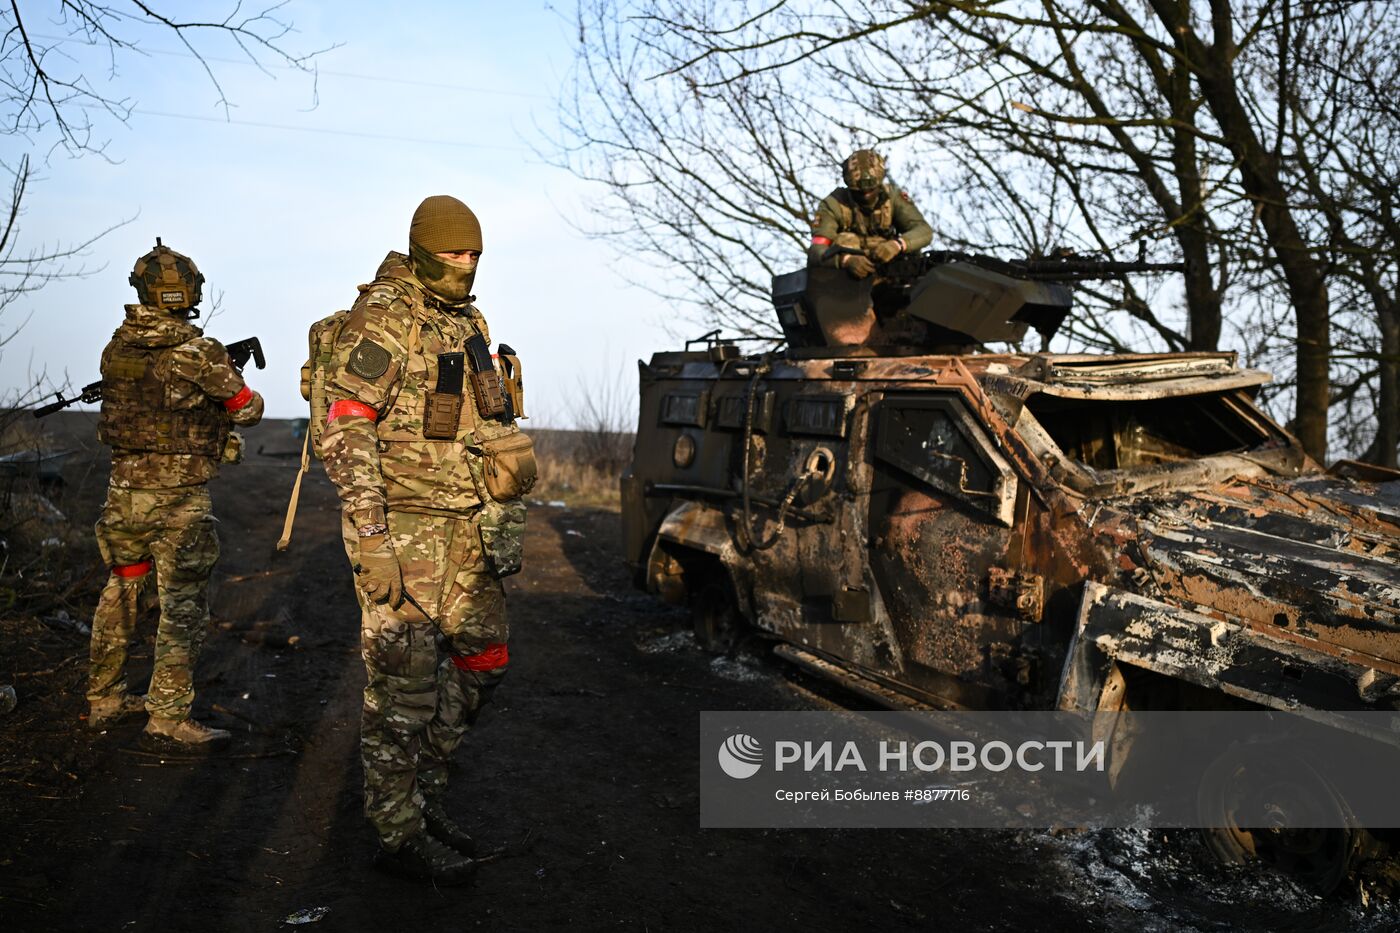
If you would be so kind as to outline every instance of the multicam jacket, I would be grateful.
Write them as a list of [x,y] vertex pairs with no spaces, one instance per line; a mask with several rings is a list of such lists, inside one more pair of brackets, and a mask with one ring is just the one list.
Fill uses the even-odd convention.
[[[859,237],[860,249],[866,249],[871,241],[904,237],[906,253],[914,253],[927,247],[932,241],[932,229],[907,194],[892,182],[886,180],[882,196],[872,210],[857,202],[849,188],[837,188],[822,201],[812,219],[812,240],[809,249],[809,265],[819,265],[838,234],[852,233]],[[836,256],[826,261],[828,265],[836,265]]]
[[229,438],[230,425],[252,425],[261,420],[264,404],[262,397],[247,386],[220,342],[203,336],[202,330],[164,311],[139,305],[126,305],[126,318],[104,350],[101,361],[103,400],[98,429],[99,440],[114,448],[110,484],[122,488],[153,489],[199,485],[214,477]]
[[383,522],[386,510],[453,515],[468,513],[483,501],[480,460],[472,445],[482,424],[469,379],[460,381],[461,403],[454,438],[427,439],[423,434],[428,395],[444,387],[439,384],[440,356],[461,353],[468,338],[477,333],[490,344],[486,321],[474,306],[459,310],[440,305],[413,275],[403,254],[390,252],[380,267],[374,283],[364,286],[341,330],[327,377],[330,418],[322,438],[323,462],[354,522],[361,526]]

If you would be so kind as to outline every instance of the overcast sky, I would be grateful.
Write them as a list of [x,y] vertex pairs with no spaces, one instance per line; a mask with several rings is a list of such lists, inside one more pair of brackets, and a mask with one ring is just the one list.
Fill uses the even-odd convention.
[[[27,246],[72,243],[125,219],[134,219],[97,241],[84,261],[94,275],[50,284],[4,312],[0,332],[31,318],[0,356],[5,393],[24,387],[37,369],[78,386],[97,377],[99,352],[135,295],[127,280],[133,262],[161,236],[166,245],[193,258],[207,278],[204,307],[218,294],[223,307],[207,331],[226,342],[257,334],[267,351],[268,369],[248,374],[274,418],[305,415],[297,386],[309,323],[351,303],[389,249],[405,250],[410,214],[423,197],[446,192],[467,202],[482,220],[485,250],[474,289],[496,340],[510,343],[521,355],[535,426],[564,425],[581,388],[620,378],[635,384],[635,360],[672,343],[665,306],[615,275],[608,245],[581,237],[564,220],[586,212],[588,189],[565,172],[547,165],[530,149],[555,125],[554,98],[574,56],[567,17],[534,0],[512,3],[397,3],[292,1],[279,12],[297,27],[285,44],[301,51],[342,44],[318,58],[318,82],[289,69],[209,62],[233,107],[229,124],[198,61],[179,53],[174,37],[150,32],[145,57],[127,55],[109,81],[107,59],[80,45],[67,45],[86,76],[137,108],[127,125],[94,117],[112,162],[48,151],[52,140],[5,138],[7,162],[29,148],[42,176],[29,191],[20,237]],[[30,31],[56,37],[65,32],[38,19],[49,3],[25,4]],[[236,48],[213,40],[203,47],[214,58],[237,56]]]

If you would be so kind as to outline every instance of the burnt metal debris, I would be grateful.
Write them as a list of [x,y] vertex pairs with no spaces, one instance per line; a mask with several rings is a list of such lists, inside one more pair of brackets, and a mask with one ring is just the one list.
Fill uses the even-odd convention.
[[[748,356],[714,334],[681,352],[659,352],[640,366],[640,412],[634,460],[621,482],[626,553],[638,586],[694,609],[698,636],[713,647],[728,647],[742,628],[776,641],[779,655],[887,707],[999,709],[1267,708],[1316,711],[1400,709],[1400,473],[1345,461],[1328,472],[1253,402],[1268,373],[1241,367],[1234,352],[1110,355],[978,352],[988,340],[1020,341],[1033,327],[1047,341],[1071,308],[1070,282],[1152,268],[1074,260],[1010,263],[959,254],[925,254],[871,282],[853,282],[837,270],[810,269],[774,278],[774,305],[788,342],[782,351]],[[1316,880],[1325,887],[1357,847],[1349,840]],[[1243,851],[1265,843],[1237,830]],[[840,346],[854,321],[864,338]]]

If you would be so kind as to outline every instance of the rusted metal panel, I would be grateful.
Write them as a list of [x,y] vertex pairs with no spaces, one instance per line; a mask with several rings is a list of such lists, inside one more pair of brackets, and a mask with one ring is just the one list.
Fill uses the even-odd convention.
[[[679,546],[713,557],[729,570],[748,620],[778,640],[886,679],[899,689],[979,707],[1102,703],[1116,664],[1136,666],[1252,702],[1371,707],[1395,702],[1400,658],[1400,482],[1365,482],[1355,470],[1328,477],[1250,398],[1267,375],[1238,368],[1233,353],[1091,356],[1004,354],[898,356],[826,347],[744,359],[695,352],[654,359],[643,380],[642,422],[655,436],[640,439],[628,509],[642,509],[660,549]],[[684,412],[699,447],[695,468],[677,470],[668,455],[678,427],[661,423],[664,398],[708,394],[708,414]],[[1106,467],[1070,443],[1080,404],[1087,420],[1106,410],[1122,414],[1104,442],[1124,445]],[[903,424],[903,436],[881,414],[902,405],[956,413],[938,423]],[[1152,405],[1165,429],[1182,422],[1205,437],[1218,421],[1220,438],[1142,434]],[[655,557],[651,583],[657,590],[684,580]],[[937,444],[939,424],[961,434],[968,451]],[[751,536],[741,531],[745,486],[754,518]],[[984,501],[991,475],[1003,478],[992,509]],[[747,435],[744,418],[751,392],[756,413]],[[778,534],[780,503],[790,504]]]
[[735,544],[726,523],[725,512],[700,502],[683,501],[667,515],[657,532],[658,538],[710,554],[723,560],[731,558],[735,551]]
[[[1322,651],[1316,647],[1283,642],[1252,628],[1119,590],[1089,584],[1081,610],[1075,650],[1077,663],[1090,648],[1117,664],[1139,667],[1265,706],[1281,709],[1324,709],[1339,710],[1371,708],[1376,696],[1400,696],[1400,670],[1378,671],[1368,659]],[[1093,676],[1081,677],[1082,664],[1068,666],[1060,704],[1069,709],[1093,696]]]

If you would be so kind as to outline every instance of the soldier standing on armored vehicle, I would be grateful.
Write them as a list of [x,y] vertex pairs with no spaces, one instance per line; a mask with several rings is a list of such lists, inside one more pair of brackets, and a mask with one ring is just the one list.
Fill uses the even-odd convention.
[[[142,739],[148,744],[182,750],[203,750],[228,740],[229,732],[205,726],[191,718],[194,666],[208,626],[208,580],[219,553],[207,484],[222,462],[238,462],[242,441],[229,426],[257,424],[263,414],[263,398],[247,386],[224,346],[187,321],[198,316],[203,277],[191,260],[160,244],[139,260],[129,278],[141,301],[125,308],[126,315],[101,357],[102,403],[97,436],[113,449],[108,495],[96,529],[99,547],[112,572],[98,602],[92,627],[88,726],[100,729],[145,709],[150,717]],[[161,610],[150,687],[144,699],[127,691],[124,675],[128,644],[135,627],[139,595],[154,568]]]
[[362,652],[367,671],[361,734],[366,814],[381,839],[376,865],[389,872],[444,884],[464,883],[474,872],[473,841],[449,817],[443,801],[451,756],[506,672],[508,631],[501,577],[518,569],[525,520],[521,495],[533,480],[534,462],[490,354],[487,326],[470,293],[482,247],[481,227],[473,212],[455,197],[433,196],[422,202],[411,219],[408,256],[391,251],[342,323],[324,376],[328,411],[319,451],[343,502],[343,539],[356,575],[361,612]]

